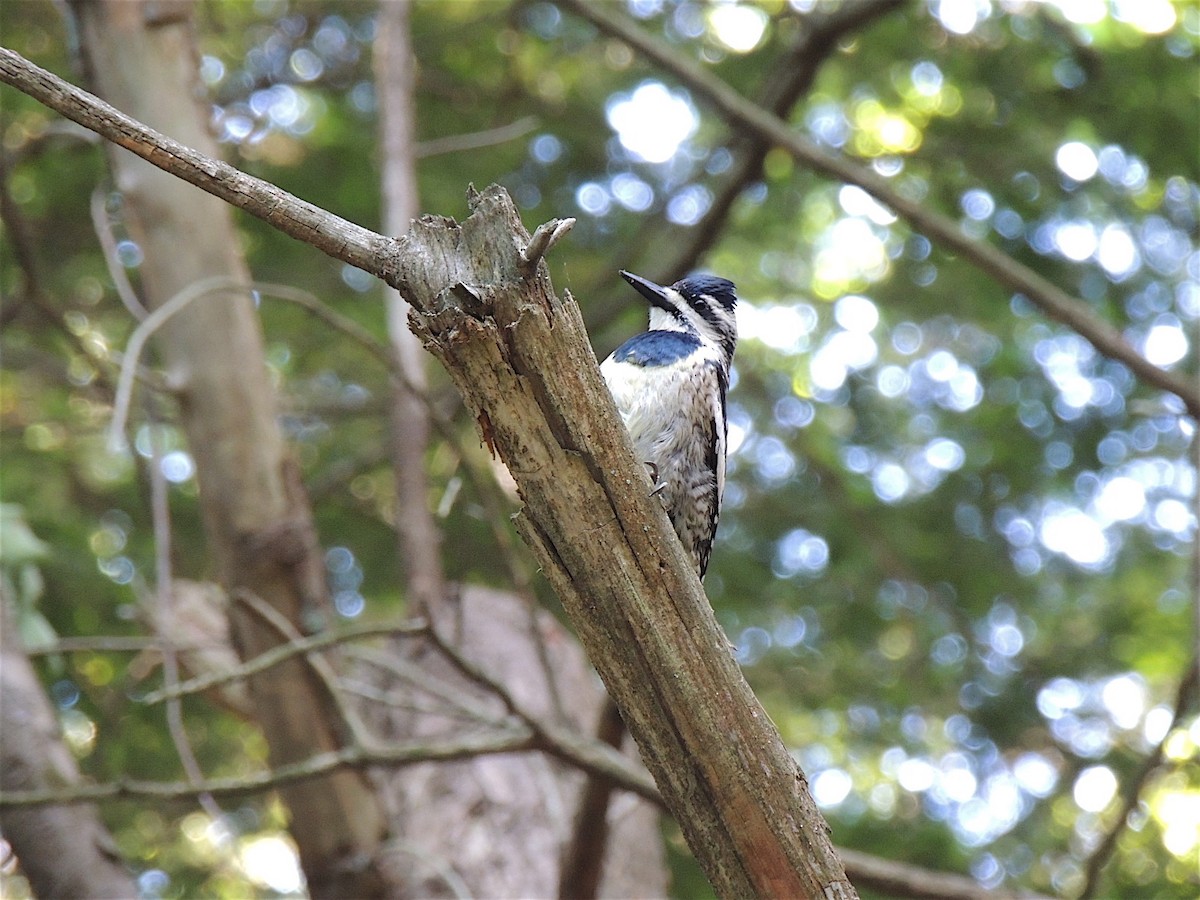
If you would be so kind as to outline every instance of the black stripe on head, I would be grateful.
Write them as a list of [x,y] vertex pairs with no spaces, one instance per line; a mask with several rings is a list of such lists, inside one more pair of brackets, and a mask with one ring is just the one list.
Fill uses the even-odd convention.
[[689,302],[703,295],[710,296],[725,309],[732,312],[737,302],[736,289],[734,283],[726,279],[708,275],[691,275],[675,283],[672,287],[685,297]]
[[736,344],[736,323],[733,317],[737,301],[735,285],[727,279],[706,275],[693,275],[676,282],[672,287],[681,294],[690,307],[706,321],[719,338],[722,349],[727,359],[732,359]]

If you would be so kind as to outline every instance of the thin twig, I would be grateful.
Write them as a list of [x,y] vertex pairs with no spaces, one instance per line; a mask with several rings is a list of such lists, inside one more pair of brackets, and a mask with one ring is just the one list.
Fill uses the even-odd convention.
[[[441,742],[380,746],[374,741],[357,739],[334,752],[320,754],[296,764],[278,767],[269,772],[244,778],[202,780],[196,785],[128,780],[58,791],[9,792],[0,797],[0,809],[8,807],[82,802],[125,797],[186,798],[205,792],[215,797],[240,796],[323,775],[340,768],[357,765],[403,766],[418,762],[451,760],[504,752],[541,751],[596,776],[607,778],[618,786],[661,805],[661,798],[652,780],[624,756],[592,739],[541,721],[524,712],[506,689],[437,638],[433,643],[464,676],[501,700],[509,714],[507,725]],[[280,661],[275,652],[305,653],[337,702],[342,690],[326,661],[319,656],[320,646],[306,647],[308,639],[295,635],[295,629],[264,601],[246,591],[235,591],[233,595],[286,637],[290,632],[289,644],[265,653],[247,665],[265,668]],[[202,678],[177,687],[176,692],[190,691]],[[352,728],[358,717],[350,713],[346,722]],[[345,703],[338,706],[343,716],[349,712]],[[427,631],[423,624],[411,633]],[[468,709],[459,697],[458,706]]]
[[605,779],[662,807],[663,800],[653,782],[645,772],[635,769],[631,761],[618,750],[595,739],[581,735],[574,729],[545,721],[525,710],[506,687],[469,660],[431,628],[429,638],[434,647],[468,680],[500,699],[510,714],[532,730],[535,744],[550,755],[581,768],[594,778]]
[[[155,555],[155,576],[154,603],[159,607],[162,632],[162,660],[164,684],[169,691],[179,684],[179,667],[178,656],[173,643],[175,620],[175,608],[172,596],[171,529],[167,482],[161,466],[162,454],[158,429],[153,429],[150,438],[151,449],[150,468],[150,493]],[[189,784],[195,787],[205,779],[187,734],[183,718],[181,699],[174,697],[166,704],[166,720],[169,734],[180,760]],[[225,815],[211,795],[202,791],[197,794],[199,804],[214,822],[222,821]]]
[[468,717],[490,725],[501,725],[508,717],[486,706],[459,686],[450,684],[433,676],[425,669],[404,658],[369,647],[348,647],[348,655],[383,671],[416,689],[424,692]]
[[525,727],[518,726],[505,730],[493,730],[457,736],[452,740],[407,743],[371,748],[358,745],[347,745],[337,750],[318,754],[296,763],[283,765],[248,776],[207,779],[194,786],[186,783],[123,779],[111,782],[45,790],[7,791],[0,795],[0,810],[22,807],[83,803],[112,799],[150,798],[157,800],[176,800],[193,798],[202,791],[218,798],[236,798],[255,794],[326,775],[343,768],[369,766],[401,767],[426,762],[441,762],[501,753],[526,752],[534,749],[532,732]]
[[935,871],[846,848],[839,847],[838,852],[844,862],[847,874],[857,887],[871,889],[884,896],[914,898],[921,900],[1049,900],[1041,894],[1017,890],[989,889],[967,876]]
[[118,246],[113,234],[106,207],[106,192],[105,187],[99,186],[91,192],[90,211],[94,230],[100,244],[104,260],[118,297],[129,312],[139,322],[146,319],[149,313],[138,297],[119,258]]
[[[49,644],[25,648],[26,654],[32,657],[76,653],[139,653],[149,651],[161,651],[164,643],[159,637],[139,636],[101,636],[75,636],[61,637]],[[211,649],[222,645],[215,643],[175,645],[177,653],[186,653]]]
[[[234,668],[220,672],[209,673],[182,682],[170,690],[162,689],[148,693],[141,698],[141,702],[152,705],[174,698],[198,693],[260,673],[296,656],[348,642],[374,637],[403,635],[407,636],[423,634],[427,626],[423,621],[383,624],[362,624],[303,637],[276,646]],[[155,643],[150,648],[159,648],[161,644]]]
[[215,276],[192,283],[155,309],[135,328],[129,339],[121,366],[114,403],[113,415],[109,435],[109,447],[114,453],[126,447],[124,434],[132,391],[134,373],[145,345],[151,335],[171,318],[199,298],[220,290],[245,289],[244,285],[226,276]]
[[473,724],[488,724],[493,725],[502,723],[508,718],[503,716],[484,718],[464,712],[458,706],[448,704],[439,699],[423,698],[413,692],[398,687],[382,688],[363,682],[344,677],[339,680],[344,691],[349,694],[388,708],[425,716],[435,716],[447,719],[455,719]]
[[[302,307],[357,343],[378,360],[396,377],[403,377],[386,347],[358,323],[323,304],[311,293],[288,285],[255,281],[243,282],[224,276],[214,276],[194,283],[183,289],[147,316],[131,334],[122,362],[110,432],[110,447],[123,447],[123,434],[127,420],[133,377],[132,370],[137,364],[148,338],[169,319],[194,301],[209,294],[228,289],[255,291],[262,295],[277,298]],[[427,401],[423,394],[416,394]]]
[[538,226],[531,238],[528,246],[520,252],[521,265],[527,274],[535,271],[539,263],[555,244],[569,233],[576,223],[576,219],[568,217],[563,219],[553,219]]
[[535,116],[526,116],[509,124],[482,131],[449,136],[418,142],[414,145],[414,157],[419,158],[426,158],[437,155],[483,148],[500,144],[524,136],[538,127],[539,121]]
[[[318,650],[306,650],[304,656],[328,693],[349,733],[350,743],[360,746],[371,746],[372,739],[356,710],[346,701],[337,676],[329,663]],[[241,603],[256,614],[285,640],[290,643],[301,641],[303,637],[292,623],[266,601],[253,592],[245,588],[235,588],[231,593],[231,598]]]
[[531,717],[525,713],[505,686],[487,674],[472,662],[466,659],[457,649],[441,637],[436,628],[431,627],[427,636],[435,648],[464,676],[478,687],[495,696],[501,701],[510,715],[522,720],[529,720]]
[[310,312],[327,324],[359,344],[366,351],[384,365],[389,371],[394,369],[395,363],[387,347],[366,329],[353,319],[338,312],[321,301],[312,293],[289,285],[254,281],[250,283],[249,288],[265,296],[286,301],[299,306]]

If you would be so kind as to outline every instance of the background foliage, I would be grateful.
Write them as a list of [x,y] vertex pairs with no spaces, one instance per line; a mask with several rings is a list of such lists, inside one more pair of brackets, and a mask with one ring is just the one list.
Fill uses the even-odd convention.
[[[744,301],[731,409],[730,484],[706,588],[756,689],[797,754],[840,844],[977,878],[1071,896],[1083,889],[1089,857],[1132,808],[1099,890],[1105,896],[1195,897],[1200,859],[1200,719],[1175,699],[1195,652],[1195,425],[1175,398],[1138,384],[1128,370],[908,227],[858,189],[829,182],[772,150],[696,263],[736,281]],[[1156,364],[1195,375],[1200,294],[1197,237],[1200,10],[1188,3],[944,0],[906,5],[840,41],[790,119],[819,143],[862,159],[912,195],[1084,299]],[[153,428],[165,439],[178,575],[208,577],[188,452],[153,393],[134,417],[131,454],[106,446],[116,363],[133,321],[116,299],[88,208],[94,194],[135,284],[140,250],[121,233],[121,210],[96,143],[20,94],[4,92],[3,391],[3,566],[30,646],[48,649],[58,636],[143,634],[154,555],[145,482]],[[551,259],[553,279],[581,302],[600,356],[642,325],[645,310],[614,276],[619,267],[659,278],[706,215],[736,163],[740,138],[627,49],[551,5],[464,1],[416,4],[421,209],[462,217],[466,184],[503,183],[533,223],[568,214],[580,221]],[[344,217],[371,227],[379,221],[370,53],[375,6],[358,2],[205,2],[196,9],[214,124],[234,163]],[[294,306],[264,297],[260,308],[287,421],[313,495],[339,609],[346,618],[395,616],[403,609],[391,530],[391,473],[384,457],[386,375],[377,362]],[[104,811],[148,896],[299,891],[278,872],[280,812],[271,802],[244,802],[220,835],[193,805],[115,804]],[[179,777],[160,711],[135,702],[160,676],[150,659],[91,651],[40,657],[68,739],[91,777]],[[710,4],[634,0],[624,10],[751,99],[761,95],[806,23],[839,7],[813,1]],[[247,219],[239,223],[256,279],[299,285],[384,338],[381,290],[370,279]],[[463,478],[455,451],[436,443],[428,458],[452,578],[501,585],[506,575],[485,502]],[[266,758],[260,737],[239,718],[199,699],[185,704],[190,738],[208,775],[239,774]],[[4,44],[69,77],[71,32],[50,3],[26,2],[4,12]],[[435,399],[473,447],[472,426],[437,373]],[[682,853],[677,860],[677,893],[692,897],[703,884]],[[1143,778],[1143,761],[1161,745],[1163,763]]]

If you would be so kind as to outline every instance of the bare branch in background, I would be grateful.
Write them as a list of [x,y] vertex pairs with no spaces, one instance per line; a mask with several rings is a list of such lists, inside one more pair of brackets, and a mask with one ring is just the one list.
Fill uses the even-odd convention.
[[1041,895],[1031,892],[987,889],[970,877],[936,872],[919,867],[884,859],[850,849],[839,849],[847,871],[858,885],[868,888],[890,897],[919,898],[923,900],[1049,900]]
[[533,735],[528,729],[514,728],[461,735],[449,740],[396,744],[368,749],[353,744],[294,763],[283,764],[261,773],[238,777],[205,779],[195,786],[184,782],[163,782],[132,779],[67,788],[6,790],[0,798],[0,810],[41,806],[89,803],[105,800],[138,798],[164,800],[192,799],[202,791],[218,799],[239,798],[311,780],[343,770],[375,766],[403,767],[423,762],[454,760],[489,754],[533,751]]
[[[158,637],[148,636],[125,636],[91,635],[61,637],[50,644],[27,649],[26,654],[31,657],[76,653],[139,653],[149,651],[160,651],[163,643]],[[199,644],[197,645],[176,645],[176,650],[181,653],[199,650],[208,649],[211,645]]]
[[128,341],[119,376],[109,432],[109,448],[117,452],[126,446],[124,434],[128,418],[134,376],[143,350],[150,337],[172,317],[183,311],[191,303],[205,296],[233,288],[243,287],[231,278],[221,275],[201,280],[190,285],[171,297],[140,322],[131,335]]
[[[885,15],[901,8],[908,0],[859,0],[841,5],[828,12],[815,12],[804,17],[805,31],[777,64],[770,67],[759,104],[786,122],[794,106],[809,92],[821,66],[835,51],[839,41]],[[656,280],[663,284],[672,283],[688,274],[724,228],[736,200],[748,186],[762,177],[762,164],[773,144],[758,134],[735,131],[730,147],[735,157],[735,162],[704,218],[694,227],[686,230],[682,246],[675,257],[659,272]]]
[[1163,737],[1145,759],[1135,774],[1122,788],[1123,800],[1119,811],[1101,840],[1089,856],[1084,867],[1085,883],[1079,897],[1084,900],[1097,897],[1103,870],[1116,848],[1117,841],[1127,826],[1130,815],[1138,806],[1143,788],[1152,775],[1163,763],[1165,745],[1198,695],[1197,680],[1200,675],[1200,659],[1194,659],[1181,678],[1176,695],[1171,723]]
[[776,115],[752,103],[683,54],[652,37],[611,6],[578,0],[556,0],[557,5],[592,23],[604,33],[625,42],[653,65],[671,74],[714,109],[726,121],[788,151],[799,162],[830,177],[860,187],[908,221],[912,227],[962,257],[1003,286],[1026,297],[1046,315],[1076,331],[1104,355],[1123,363],[1147,384],[1180,397],[1192,418],[1200,418],[1200,390],[1188,379],[1158,367],[1135,350],[1118,329],[1097,315],[1089,306],[991,244],[968,237],[954,221],[902,195],[890,181],[858,163],[823,150]]
[[[162,625],[162,663],[164,684],[169,689],[179,685],[179,657],[172,641],[175,633],[175,607],[170,596],[173,586],[171,558],[171,529],[168,484],[162,469],[162,436],[153,428],[150,436],[151,452],[149,461],[150,499],[155,554],[153,602]],[[167,700],[165,717],[169,734],[190,785],[198,785],[203,779],[203,774],[185,729],[181,702],[177,696]],[[223,813],[210,794],[199,792],[197,796],[200,805],[214,821],[222,821]]]
[[102,186],[96,188],[91,195],[90,210],[94,230],[97,236],[108,271],[119,299],[134,318],[140,322],[150,314],[138,297],[119,258],[118,246],[113,233],[106,206],[106,200],[109,190]]
[[[346,627],[292,640],[285,644],[280,644],[228,671],[210,673],[187,680],[176,685],[151,692],[140,698],[141,702],[151,705],[175,698],[197,693],[256,674],[295,656],[366,638],[388,636],[413,636],[425,633],[427,625],[421,621],[384,624],[374,623]],[[152,646],[159,647],[157,640]]]
[[[330,663],[322,654],[322,650],[307,649],[303,655],[324,686],[342,720],[349,742],[354,746],[372,747],[372,740],[356,709],[346,701],[337,676]],[[279,634],[286,643],[275,646],[287,646],[304,639],[296,627],[275,608],[249,590],[239,588],[234,590],[231,595],[234,600],[250,609]]]
[[514,140],[531,132],[538,127],[539,122],[536,117],[527,116],[506,125],[477,132],[449,136],[415,143],[413,153],[416,158],[423,159],[432,156],[488,147]]
[[[0,809],[123,797],[188,798],[207,793],[215,797],[242,796],[349,767],[373,766],[400,767],[423,762],[444,761],[505,752],[542,752],[660,805],[662,800],[648,776],[630,760],[608,746],[553,723],[543,721],[520,706],[506,688],[466,660],[450,645],[437,641],[438,651],[468,678],[504,704],[508,714],[499,720],[465,697],[453,697],[451,688],[425,676],[419,668],[387,655],[377,661],[403,678],[417,678],[423,690],[453,701],[483,729],[445,739],[383,743],[360,732],[344,748],[252,776],[222,779],[204,779],[182,783],[125,779],[67,790],[33,790],[7,791],[0,799]],[[423,623],[404,626],[370,626],[312,638],[291,637],[289,644],[281,645],[244,665],[239,671],[199,678],[170,688],[169,696],[177,698],[279,664],[298,653],[313,654],[354,638],[401,633],[416,637],[427,632]],[[284,628],[285,623],[257,598],[240,598],[270,620],[273,627]],[[338,694],[347,690],[324,664],[320,669]],[[167,699],[167,690],[146,696],[149,703]]]

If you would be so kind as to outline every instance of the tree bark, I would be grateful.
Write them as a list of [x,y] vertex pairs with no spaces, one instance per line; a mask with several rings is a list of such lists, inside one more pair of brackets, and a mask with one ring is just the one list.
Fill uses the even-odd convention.
[[[0,829],[15,853],[35,895],[42,898],[131,898],[139,894],[132,877],[120,860],[114,842],[91,804],[10,809],[0,812]],[[79,784],[80,774],[73,755],[63,741],[55,713],[27,656],[19,645],[17,629],[11,619],[8,598],[0,594],[0,790],[6,792]]]
[[[205,529],[223,588],[246,590],[267,602],[303,633],[320,629],[329,613],[322,555],[298,471],[277,426],[275,397],[267,376],[259,322],[247,291],[228,290],[194,303],[169,320],[157,335],[171,384],[178,388],[183,426],[196,464]],[[218,152],[201,108],[189,4],[85,1],[76,5],[91,76],[99,91],[124,108],[213,156]],[[123,195],[128,226],[144,252],[143,287],[151,306],[158,306],[189,285],[215,274],[249,282],[228,206],[189,187],[128,154],[116,150],[111,158],[115,180]],[[371,896],[381,889],[377,875],[362,868],[378,848],[383,829],[383,815],[364,776],[348,771],[282,789],[309,889],[314,896]],[[341,742],[336,711],[325,689],[302,660],[294,660],[250,679],[251,693],[276,766],[338,748]],[[272,627],[239,606],[232,614],[233,639],[243,657],[254,656],[283,640]]]

